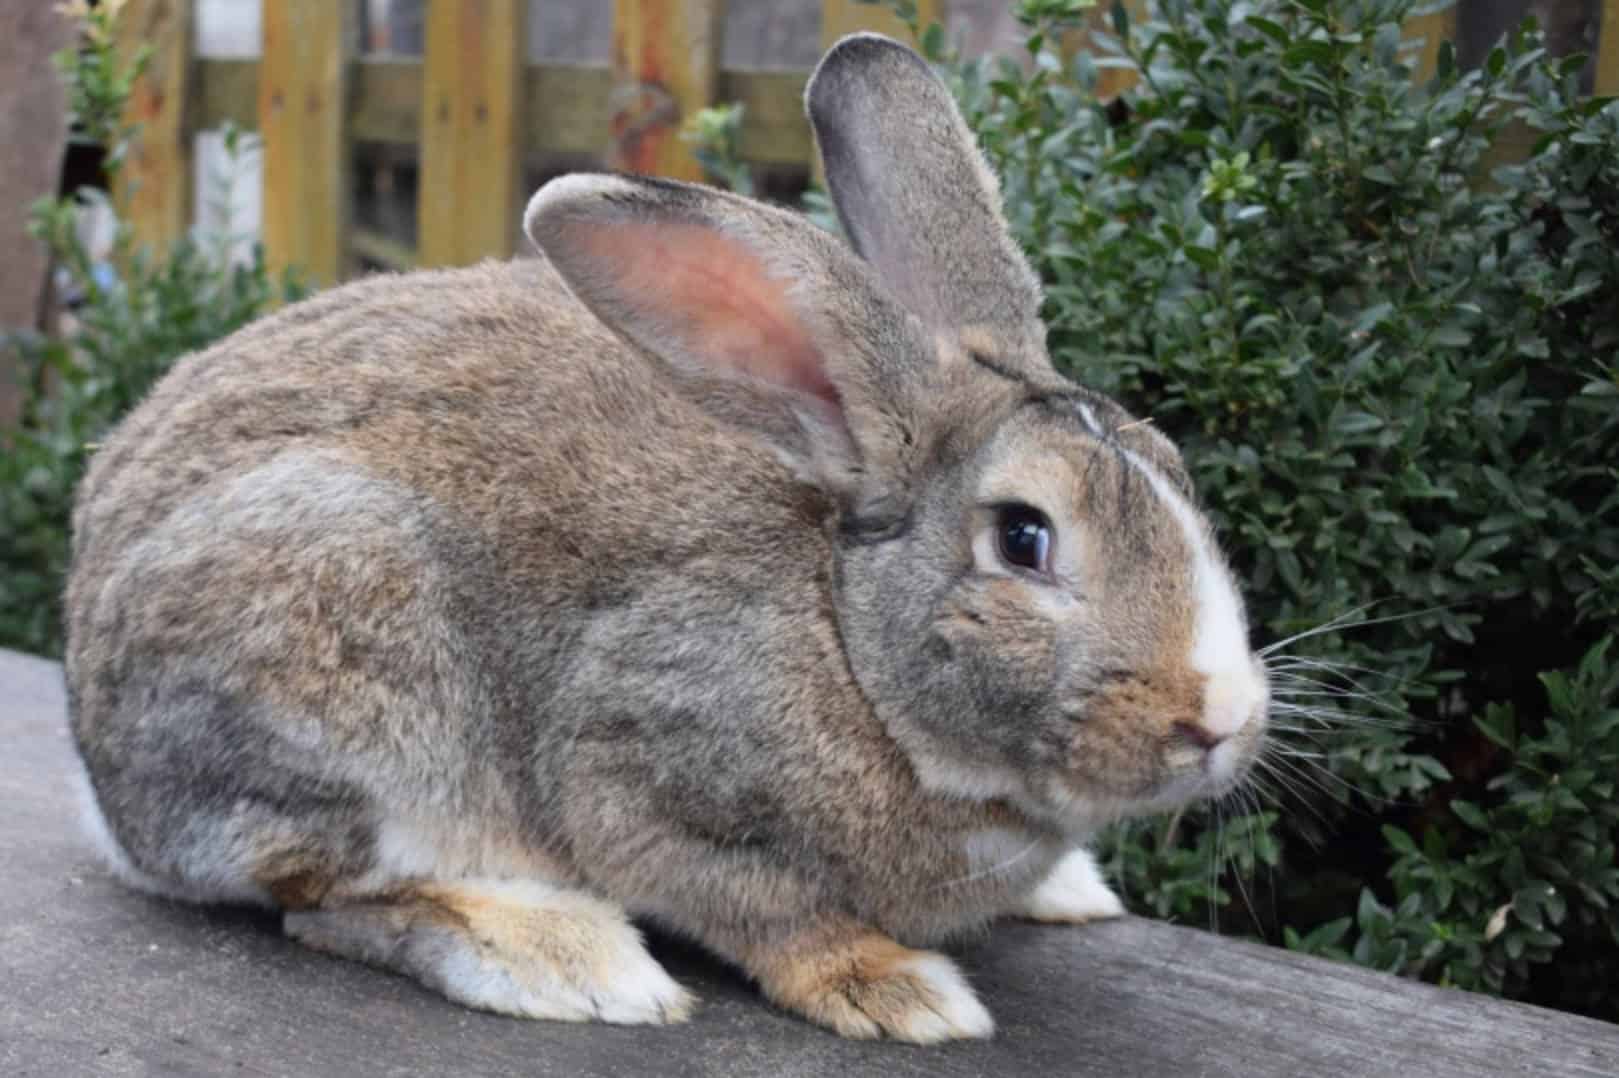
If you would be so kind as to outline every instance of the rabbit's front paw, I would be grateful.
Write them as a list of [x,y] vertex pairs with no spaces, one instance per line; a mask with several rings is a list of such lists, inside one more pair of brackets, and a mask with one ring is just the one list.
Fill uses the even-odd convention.
[[1121,901],[1104,880],[1092,855],[1084,848],[1076,848],[1061,858],[1048,875],[1024,901],[1018,912],[1022,916],[1039,922],[1076,924],[1122,916],[1125,911]]
[[994,1021],[951,960],[940,954],[908,949],[883,936],[868,935],[807,960],[777,959],[761,978],[768,994],[779,1003],[846,1037],[865,1039],[884,1037],[921,1044],[990,1037],[994,1030]]

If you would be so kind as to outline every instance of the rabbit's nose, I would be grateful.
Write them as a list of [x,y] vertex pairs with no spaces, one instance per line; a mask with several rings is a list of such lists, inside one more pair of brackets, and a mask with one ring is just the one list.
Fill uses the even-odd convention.
[[1230,735],[1216,733],[1198,722],[1178,721],[1173,724],[1176,734],[1192,745],[1206,751],[1211,751]]
[[1256,721],[1261,721],[1268,707],[1268,685],[1256,662],[1248,660],[1218,670],[1207,676],[1204,686],[1203,711],[1199,721],[1185,724],[1195,731],[1185,734],[1202,748],[1211,749],[1224,740],[1239,733]]

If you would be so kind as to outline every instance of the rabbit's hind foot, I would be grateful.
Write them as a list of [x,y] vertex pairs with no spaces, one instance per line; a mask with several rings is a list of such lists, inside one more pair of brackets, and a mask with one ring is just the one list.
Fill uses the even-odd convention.
[[628,1024],[665,1024],[688,1019],[696,1001],[648,953],[639,934],[618,907],[581,892],[525,880],[464,880],[413,884],[374,896],[330,897],[315,909],[287,911],[283,924],[287,935],[313,948],[405,973],[466,1006],[521,1017]]

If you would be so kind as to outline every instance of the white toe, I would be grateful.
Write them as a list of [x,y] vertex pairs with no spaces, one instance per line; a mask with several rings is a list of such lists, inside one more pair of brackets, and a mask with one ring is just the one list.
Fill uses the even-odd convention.
[[1060,859],[1046,878],[1028,897],[1019,911],[1023,916],[1040,921],[1067,923],[1079,923],[1122,916],[1125,912],[1122,902],[1105,881],[1092,855],[1084,848],[1076,848]]
[[941,955],[925,954],[909,962],[905,971],[924,984],[930,995],[930,1006],[916,1008],[906,1019],[897,1035],[917,1043],[938,1043],[946,1040],[990,1037],[994,1031],[994,1021],[987,1009],[982,1005],[954,963]]

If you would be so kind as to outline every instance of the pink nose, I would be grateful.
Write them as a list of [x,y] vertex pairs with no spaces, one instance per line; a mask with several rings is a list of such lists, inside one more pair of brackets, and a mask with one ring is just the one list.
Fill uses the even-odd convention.
[[1210,752],[1223,741],[1224,737],[1209,730],[1200,724],[1178,720],[1174,725],[1175,732],[1184,739],[1197,747]]

